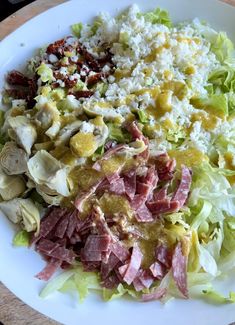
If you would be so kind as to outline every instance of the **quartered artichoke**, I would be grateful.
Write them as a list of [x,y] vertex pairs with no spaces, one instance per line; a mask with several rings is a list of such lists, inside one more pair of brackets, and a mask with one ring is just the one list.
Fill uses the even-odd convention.
[[36,140],[37,137],[37,133],[35,128],[31,123],[27,117],[23,116],[18,116],[14,117],[9,117],[8,120],[9,126],[8,133],[11,139],[15,140],[19,146],[20,146],[25,150],[27,154],[31,154],[31,149]]
[[36,236],[39,232],[40,228],[40,214],[39,210],[35,205],[32,200],[28,199],[16,198],[14,199],[9,201],[3,202],[0,203],[0,209],[9,219],[11,221],[14,223],[21,223],[22,227],[28,232],[36,231]]
[[44,150],[40,150],[29,160],[27,164],[29,177],[33,180],[36,185],[40,186],[44,186],[48,189],[47,192],[52,189],[52,195],[60,194],[66,197],[70,195],[69,189],[67,183],[68,168],[56,159],[50,154]]
[[6,142],[0,153],[0,164],[5,173],[9,175],[14,175],[21,174],[27,171],[27,162],[28,158],[26,152],[22,149],[17,146],[15,142]]
[[2,168],[0,168],[0,194],[3,200],[10,200],[19,196],[24,192],[26,188],[24,180],[19,176],[12,176],[8,175],[4,172]]

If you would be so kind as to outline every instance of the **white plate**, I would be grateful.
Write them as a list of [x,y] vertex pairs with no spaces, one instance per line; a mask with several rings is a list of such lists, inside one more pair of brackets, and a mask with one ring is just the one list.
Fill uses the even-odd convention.
[[[13,293],[30,306],[42,313],[64,324],[73,325],[83,324],[90,325],[95,323],[100,324],[126,324],[132,321],[135,325],[152,324],[164,325],[168,324],[181,325],[227,325],[235,320],[235,310],[234,305],[213,306],[200,301],[174,300],[163,307],[159,302],[143,303],[124,300],[105,303],[95,295],[88,298],[81,306],[72,297],[58,293],[44,301],[38,297],[40,289],[45,285],[33,276],[44,267],[44,263],[34,251],[21,248],[13,248],[11,244],[14,231],[12,225],[0,214],[0,279]],[[69,25],[78,21],[88,22],[100,11],[106,10],[114,14],[132,3],[138,3],[143,10],[153,9],[158,6],[168,9],[174,21],[190,19],[197,17],[209,21],[211,25],[218,29],[227,31],[230,37],[235,41],[235,8],[213,0],[120,0],[116,1],[94,0],[79,0],[66,3],[50,10],[31,20],[9,36],[0,43],[0,89],[3,85],[3,77],[6,72],[14,68],[19,68],[27,59],[31,57],[37,48],[49,42],[69,34]],[[235,290],[235,285],[231,278],[219,286],[225,291]]]

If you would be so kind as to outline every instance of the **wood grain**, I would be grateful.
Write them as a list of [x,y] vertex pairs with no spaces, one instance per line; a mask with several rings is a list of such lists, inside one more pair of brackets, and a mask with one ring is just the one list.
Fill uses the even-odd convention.
[[[48,318],[42,315],[26,305],[17,298],[7,289],[0,283],[0,321],[5,325],[59,325],[59,323],[48,319]],[[38,0],[33,3],[25,7],[7,18],[0,23],[0,40],[6,36],[31,18],[48,9],[68,0]],[[235,5],[235,0],[222,0],[231,5]]]
[[6,36],[23,24],[27,21],[39,14],[53,7],[62,3],[66,2],[67,0],[38,0],[24,7],[4,20],[0,23],[0,40],[1,40]]

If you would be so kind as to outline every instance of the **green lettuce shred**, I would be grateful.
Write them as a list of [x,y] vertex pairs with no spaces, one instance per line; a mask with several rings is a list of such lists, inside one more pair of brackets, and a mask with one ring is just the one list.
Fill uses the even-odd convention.
[[79,38],[80,38],[82,29],[83,28],[83,24],[80,22],[81,23],[76,23],[71,26],[72,31],[75,36]]
[[144,20],[153,24],[162,24],[170,28],[172,26],[172,22],[169,16],[169,13],[165,10],[159,9],[161,8],[157,8],[154,10],[143,14],[141,13],[137,14],[137,18],[142,16],[146,19]]
[[114,140],[118,142],[118,143],[122,143],[129,142],[131,139],[130,134],[122,130],[120,126],[116,125],[113,123],[108,123],[107,125],[109,129],[109,138],[110,140]]
[[20,246],[24,247],[28,247],[29,245],[30,238],[30,234],[25,230],[22,230],[18,232],[15,236],[13,240],[13,245],[16,246],[20,247]]

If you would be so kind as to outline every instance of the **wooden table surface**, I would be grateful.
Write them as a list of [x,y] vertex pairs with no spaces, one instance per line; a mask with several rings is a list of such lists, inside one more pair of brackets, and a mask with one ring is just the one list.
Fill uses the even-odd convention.
[[[46,317],[42,315],[26,305],[17,298],[7,289],[0,283],[0,325],[1,325],[1,321],[5,325],[60,325],[57,322],[50,320]],[[23,8],[14,14],[10,16],[1,22],[0,23],[0,41],[2,39],[21,25],[33,17],[46,10],[68,0],[38,0]],[[223,0],[223,1],[235,6],[235,0]]]

